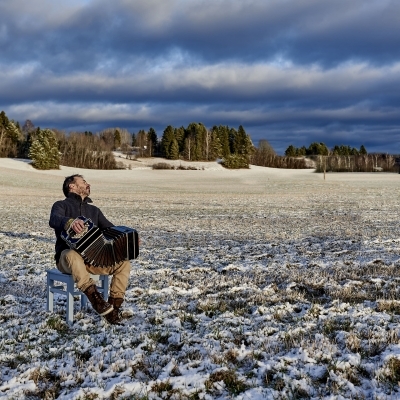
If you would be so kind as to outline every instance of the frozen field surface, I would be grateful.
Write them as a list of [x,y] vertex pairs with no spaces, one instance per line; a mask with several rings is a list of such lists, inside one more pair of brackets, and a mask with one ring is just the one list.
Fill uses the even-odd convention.
[[[400,175],[396,174],[327,174],[326,179],[310,170],[280,170],[252,166],[250,170],[230,171],[202,163],[203,170],[153,170],[149,168],[115,171],[94,171],[63,167],[58,171],[36,171],[24,160],[0,159],[0,399],[299,399],[400,399],[400,308],[399,277],[400,255],[399,196]],[[80,172],[92,186],[91,198],[114,224],[134,227],[139,231],[142,242],[140,258],[132,262],[131,278],[124,305],[125,325],[114,327],[108,325],[90,309],[82,313],[75,302],[75,323],[71,328],[65,325],[65,297],[56,297],[55,313],[46,312],[45,271],[54,267],[54,234],[47,224],[52,203],[63,198],[61,188],[64,176]]]

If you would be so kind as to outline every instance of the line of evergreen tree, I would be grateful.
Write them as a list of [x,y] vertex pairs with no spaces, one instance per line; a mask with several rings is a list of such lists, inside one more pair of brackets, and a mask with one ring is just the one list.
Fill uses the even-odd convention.
[[366,149],[364,145],[361,145],[359,149],[346,145],[335,145],[330,151],[324,143],[312,142],[308,148],[304,146],[300,147],[296,147],[290,144],[285,151],[285,155],[288,157],[296,157],[317,155],[321,155],[325,156],[332,155],[344,156],[355,155],[364,155],[368,154]]
[[168,159],[174,160],[179,158],[190,161],[210,161],[219,158],[223,158],[225,166],[229,168],[248,168],[251,154],[253,153],[254,147],[250,137],[241,124],[237,130],[224,125],[214,126],[210,131],[201,123],[192,122],[186,128],[182,127],[176,128],[171,125],[167,126],[164,131],[160,143],[160,151],[162,156]]

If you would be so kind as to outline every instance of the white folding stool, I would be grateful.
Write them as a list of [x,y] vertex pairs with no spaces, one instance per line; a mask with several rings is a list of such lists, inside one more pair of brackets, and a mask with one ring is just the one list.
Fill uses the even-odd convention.
[[[63,273],[56,269],[46,270],[47,274],[47,311],[53,311],[54,303],[54,293],[58,293],[67,296],[66,321],[71,326],[73,322],[74,296],[80,296],[80,304],[81,308],[87,308],[87,298],[84,293],[76,289],[74,283],[72,275]],[[90,274],[92,279],[99,282],[98,290],[103,296],[104,300],[108,301],[109,283],[109,275],[96,275]],[[66,284],[66,288],[62,285],[56,285],[55,282],[61,282]]]

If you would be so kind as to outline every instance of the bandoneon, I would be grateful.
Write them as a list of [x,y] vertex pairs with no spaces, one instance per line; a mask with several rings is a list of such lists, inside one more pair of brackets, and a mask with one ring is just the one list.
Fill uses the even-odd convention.
[[81,216],[79,218],[84,222],[85,228],[81,233],[77,234],[71,228],[61,233],[61,237],[63,238],[70,248],[76,251],[82,256],[86,263],[99,267],[104,267],[111,266],[122,261],[134,259],[138,257],[139,253],[139,240],[137,230],[123,226],[114,226],[101,230],[88,218]]

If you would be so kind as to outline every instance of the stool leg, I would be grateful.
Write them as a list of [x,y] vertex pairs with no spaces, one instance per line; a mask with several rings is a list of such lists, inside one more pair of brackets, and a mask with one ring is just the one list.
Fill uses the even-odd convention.
[[109,293],[109,276],[107,275],[103,275],[102,283],[103,291],[103,297],[105,301],[108,301]]
[[54,288],[54,280],[47,276],[47,311],[49,311],[53,312],[54,306],[54,294],[51,289],[53,286]]
[[83,292],[81,295],[81,309],[87,309],[87,298],[85,294]]
[[73,296],[74,290],[74,283],[71,276],[71,278],[67,284],[67,305],[66,316],[66,320],[69,325],[73,325],[73,318],[74,300]]

